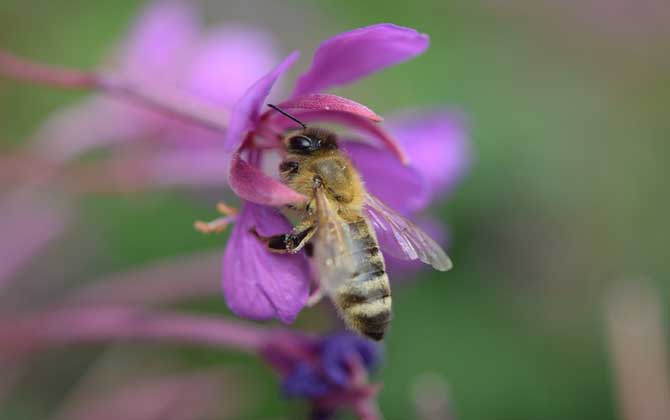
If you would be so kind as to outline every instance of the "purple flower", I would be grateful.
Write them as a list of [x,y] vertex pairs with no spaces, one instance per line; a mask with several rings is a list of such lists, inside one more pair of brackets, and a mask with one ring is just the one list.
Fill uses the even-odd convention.
[[318,339],[287,332],[277,332],[266,344],[262,351],[263,357],[280,373],[282,380],[281,391],[288,397],[307,399],[311,401],[314,415],[318,413],[320,418],[328,417],[341,407],[348,406],[360,414],[374,406],[374,399],[379,387],[368,382],[369,373],[377,367],[381,356],[379,347],[370,341],[348,333],[335,334]]
[[[412,29],[386,24],[379,24],[340,34],[321,44],[308,71],[301,76],[289,99],[278,105],[309,124],[315,121],[340,123],[354,133],[342,146],[361,173],[369,191],[399,212],[409,216],[421,211],[454,183],[465,166],[467,146],[464,130],[459,121],[448,111],[439,111],[413,119],[397,122],[390,133],[377,125],[381,118],[368,108],[351,100],[324,93],[326,89],[352,82],[389,66],[412,58],[425,51],[428,45],[428,37]],[[311,282],[309,272],[303,269],[303,255],[279,256],[269,253],[248,230],[252,226],[262,226],[264,231],[274,234],[288,232],[291,227],[274,208],[301,201],[305,198],[274,178],[267,169],[274,156],[281,153],[280,134],[290,126],[290,121],[272,110],[266,110],[263,106],[275,83],[299,58],[295,51],[269,73],[257,81],[234,106],[226,135],[225,149],[230,159],[228,180],[231,188],[243,201],[239,225],[232,233],[224,258],[223,287],[228,305],[238,315],[256,319],[277,318],[285,322],[291,322],[306,302]]]
[[[137,169],[145,176],[160,181],[162,172],[170,173],[166,183],[193,182],[203,183],[225,174],[230,187],[243,201],[239,215],[230,215],[208,224],[198,223],[195,227],[205,231],[219,231],[234,220],[239,220],[225,254],[223,286],[228,304],[236,314],[257,319],[277,318],[290,323],[307,301],[311,280],[302,255],[276,257],[261,247],[249,230],[254,226],[263,232],[278,233],[291,227],[283,216],[270,209],[302,201],[306,198],[271,175],[272,160],[285,152],[280,135],[293,124],[277,112],[265,110],[263,106],[274,85],[299,57],[297,51],[291,54],[273,70],[253,83],[233,106],[227,126],[211,113],[211,107],[198,107],[195,102],[181,107],[143,85],[152,83],[137,68],[160,68],[173,58],[180,64],[181,48],[153,51],[156,37],[166,28],[181,28],[166,35],[189,34],[192,21],[185,6],[174,3],[161,3],[148,11],[121,54],[128,62],[120,67],[127,77],[117,79],[106,73],[85,73],[45,67],[5,54],[1,55],[0,69],[15,77],[66,86],[94,88],[106,93],[151,103],[158,109],[180,115],[226,132],[224,143],[206,151],[220,152],[213,161],[200,147],[179,148],[185,160],[180,161],[179,153],[164,153]],[[325,42],[317,49],[311,68],[300,77],[296,87],[287,100],[278,104],[308,124],[317,121],[342,124],[350,133],[342,146],[359,170],[370,192],[401,214],[412,217],[453,184],[465,166],[467,148],[461,126],[450,114],[440,113],[419,119],[396,123],[395,131],[400,141],[376,124],[382,119],[367,107],[348,99],[325,93],[325,89],[351,82],[389,66],[409,59],[425,51],[428,45],[428,37],[412,29],[387,24],[379,24],[341,34]],[[430,262],[431,254],[416,252],[428,240],[403,237],[406,232],[415,232],[410,226],[389,225],[376,218],[382,252]],[[144,108],[123,105],[129,125],[143,128],[148,121],[161,121],[150,127],[180,134],[179,123]],[[189,87],[212,101],[221,99],[217,89],[207,90],[206,76],[182,79],[193,83]],[[444,255],[436,267],[448,270],[450,262]],[[214,43],[218,48],[202,47],[207,51],[218,51],[223,44]],[[191,56],[190,62],[198,63],[203,54]],[[208,65],[193,65],[194,69],[209,69]],[[124,165],[114,172],[126,174]],[[185,66],[180,74],[187,74],[191,67]],[[99,115],[94,112],[89,122],[94,122]],[[100,120],[114,120],[111,113]],[[203,167],[213,167],[213,172],[203,171]],[[141,66],[145,55],[149,63]],[[164,77],[174,77],[171,70]],[[146,54],[137,53],[147,48]]]
[[[302,255],[281,255],[269,253],[264,245],[248,232],[254,225],[260,235],[268,236],[289,231],[292,225],[274,208],[248,203],[244,207],[234,228],[226,248],[223,262],[224,292],[231,310],[239,315],[254,318],[277,318],[286,323],[291,323],[307,300],[309,292],[309,283],[306,279],[309,275],[307,262]],[[242,288],[239,283],[244,283]]]
[[[177,0],[159,0],[150,5],[136,21],[116,52],[113,60],[118,74],[138,85],[150,86],[160,91],[162,87],[183,90],[203,102],[218,108],[223,122],[235,101],[276,62],[276,47],[268,34],[253,28],[232,24],[202,30],[198,14],[191,4]],[[98,94],[57,113],[44,124],[38,132],[33,147],[34,152],[47,159],[64,162],[95,148],[122,144],[137,140],[149,140],[154,152],[143,156],[143,166],[148,178],[157,184],[211,185],[221,186],[226,176],[225,160],[222,152],[223,138],[222,134],[157,112],[146,106],[129,102],[123,98]]]

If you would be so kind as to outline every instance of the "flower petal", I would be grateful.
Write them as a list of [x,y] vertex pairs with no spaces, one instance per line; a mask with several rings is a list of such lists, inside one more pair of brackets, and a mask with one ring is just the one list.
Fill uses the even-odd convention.
[[318,398],[325,396],[332,388],[319,373],[316,368],[312,366],[306,361],[302,361],[297,363],[292,372],[283,379],[281,388],[283,394],[289,397]]
[[77,165],[70,173],[68,180],[77,191],[88,192],[110,192],[123,193],[136,192],[149,188],[170,188],[174,187],[207,188],[212,187],[221,188],[226,186],[228,175],[227,161],[222,151],[222,145],[214,146],[204,145],[200,147],[185,148],[173,147],[161,147],[150,149],[145,153],[124,154],[119,157],[115,155],[107,159],[90,163]]
[[265,174],[241,158],[239,153],[235,153],[232,158],[230,164],[230,169],[228,181],[231,188],[238,196],[248,201],[259,204],[274,207],[278,207],[289,204],[302,202],[306,200],[306,197],[298,193],[289,187]]
[[361,174],[367,191],[380,199],[401,214],[408,215],[416,210],[425,208],[430,200],[430,188],[424,177],[415,168],[403,165],[391,153],[366,144],[350,142],[343,142],[342,147],[347,153],[355,166]]
[[237,151],[241,146],[248,132],[252,130],[259,121],[260,109],[276,81],[284,72],[288,70],[299,57],[299,51],[294,51],[281,63],[272,71],[257,81],[254,85],[249,88],[233,107],[226,137],[225,149],[228,154]]
[[293,226],[275,209],[250,203],[245,203],[226,247],[223,262],[223,288],[228,306],[237,315],[254,319],[264,319],[277,318],[286,324],[292,322],[305,304],[309,293],[309,271],[306,259],[302,254],[277,254],[269,252],[264,244],[250,233],[250,229],[255,227],[260,235],[267,236],[288,232]]
[[[213,295],[220,291],[220,286],[216,279],[220,274],[220,269],[219,265],[221,257],[219,249],[205,252],[200,251],[177,257],[169,257],[118,273],[103,276],[73,292],[67,300],[73,304],[128,304],[146,307],[152,305],[165,305]],[[189,281],[185,282],[186,277]]]
[[226,25],[211,31],[201,40],[191,59],[185,85],[186,89],[202,98],[222,107],[230,108],[245,92],[253,83],[266,74],[267,70],[272,68],[279,59],[276,54],[277,49],[270,35],[252,28]]
[[[210,418],[220,411],[218,397],[224,389],[223,371],[206,371],[156,375],[151,367],[127,362],[121,366],[113,355],[108,355],[109,359],[105,358],[94,366],[66,400],[57,418],[72,420],[86,420],[90,419],[103,420],[189,419]],[[129,375],[133,379],[127,381]],[[93,382],[98,385],[92,387]]]
[[370,120],[374,122],[381,122],[382,118],[367,107],[352,100],[335,95],[329,94],[308,94],[297,98],[282,102],[279,107],[285,110],[295,109],[306,110],[335,111],[339,111],[359,116]]
[[[294,113],[294,116],[305,122],[321,121],[338,123],[365,134],[370,137],[378,140],[381,146],[382,146],[395,156],[398,160],[404,164],[409,161],[401,145],[386,131],[376,124],[367,119],[354,114],[340,111],[301,111]],[[278,123],[283,120],[275,120],[278,125],[290,126],[290,121]]]
[[372,341],[352,334],[347,332],[333,335],[327,337],[323,340],[322,349],[322,360],[323,372],[330,382],[335,384],[340,387],[344,388],[350,384],[351,373],[347,362],[353,356],[359,358],[366,368],[370,369],[376,366],[380,357],[379,347]]
[[37,154],[51,160],[59,162],[64,162],[95,148],[140,137],[148,129],[151,122],[151,118],[145,118],[148,114],[141,109],[111,98],[95,96],[56,113],[45,122],[35,135],[35,140],[31,146]]
[[164,80],[175,80],[180,73],[183,65],[187,62],[190,47],[195,44],[200,24],[196,10],[188,3],[177,0],[157,0],[145,9],[143,13],[133,26],[120,51],[121,70],[128,76],[141,79],[149,78],[155,83],[157,78]]
[[308,93],[321,92],[335,86],[346,84],[398,63],[408,60],[422,53],[427,49],[429,42],[428,36],[420,33],[413,29],[398,26],[391,24],[378,24],[342,33],[322,43],[316,51],[310,69],[300,77],[292,97],[300,96]]
[[388,125],[389,129],[406,150],[412,167],[417,168],[430,183],[433,195],[446,192],[458,182],[469,166],[471,158],[471,145],[469,139],[467,125],[459,114],[451,110],[438,110],[422,114],[418,113],[391,120]]
[[70,220],[70,216],[65,208],[59,208],[51,204],[42,197],[37,196],[32,189],[23,189],[15,192],[10,196],[0,201],[0,213],[2,217],[0,221],[0,229],[2,236],[0,243],[0,254],[2,258],[0,262],[0,290],[7,287],[16,274],[52,241],[64,232]]
[[200,147],[168,150],[155,152],[145,160],[145,166],[149,172],[150,179],[148,181],[155,186],[187,186],[199,188],[212,187],[224,187],[227,181],[228,170],[226,160],[221,145],[215,146],[206,146]]

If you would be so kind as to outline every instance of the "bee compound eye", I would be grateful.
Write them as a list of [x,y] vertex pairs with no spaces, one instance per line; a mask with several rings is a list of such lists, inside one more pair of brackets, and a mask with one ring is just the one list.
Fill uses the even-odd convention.
[[313,145],[313,140],[306,136],[301,135],[293,137],[289,140],[289,149],[293,151],[307,151],[311,149]]

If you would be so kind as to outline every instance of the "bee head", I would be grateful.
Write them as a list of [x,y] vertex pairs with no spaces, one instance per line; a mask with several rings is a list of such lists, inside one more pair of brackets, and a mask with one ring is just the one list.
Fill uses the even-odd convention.
[[324,151],[334,150],[338,148],[336,135],[330,131],[323,129],[310,127],[300,131],[291,133],[285,137],[284,141],[287,151],[294,154],[312,154]]
[[338,148],[336,135],[330,131],[323,129],[308,127],[300,120],[275,105],[268,104],[268,106],[301,126],[302,130],[290,133],[284,139],[284,143],[286,148],[289,153],[306,155],[316,153],[322,151],[334,150]]

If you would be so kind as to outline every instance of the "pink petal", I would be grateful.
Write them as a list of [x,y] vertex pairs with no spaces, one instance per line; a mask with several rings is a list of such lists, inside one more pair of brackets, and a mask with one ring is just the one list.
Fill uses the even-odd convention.
[[254,129],[259,121],[261,107],[269,94],[273,86],[277,80],[284,72],[288,70],[299,57],[299,52],[294,51],[281,63],[272,71],[257,81],[254,85],[250,87],[234,106],[231,115],[228,130],[226,134],[226,140],[225,147],[227,152],[230,153],[237,151],[242,145],[247,133]]
[[285,110],[297,109],[304,110],[329,111],[339,111],[359,116],[370,120],[374,122],[381,122],[382,118],[367,107],[349,99],[330,94],[308,94],[297,98],[282,102],[279,107]]
[[133,26],[120,51],[121,70],[128,76],[140,79],[148,79],[157,83],[157,78],[164,81],[174,81],[181,72],[189,57],[189,51],[196,41],[200,24],[196,10],[189,3],[176,0],[157,0],[144,10],[142,15]]
[[229,108],[244,94],[251,85],[266,74],[267,70],[272,68],[278,60],[275,44],[270,35],[251,28],[247,28],[239,26],[225,26],[208,32],[194,53],[189,65],[189,69],[186,78],[185,88],[199,97],[222,107]]
[[226,247],[223,263],[223,290],[229,307],[237,315],[254,319],[264,319],[277,318],[286,323],[291,323],[305,304],[309,293],[310,283],[307,263],[303,255],[283,255],[270,253],[265,246],[249,232],[254,226],[260,235],[267,236],[289,232],[293,226],[275,209],[246,202]]
[[410,161],[410,165],[418,169],[429,182],[434,195],[447,192],[459,181],[470,165],[471,157],[471,145],[467,125],[459,114],[451,110],[440,110],[427,113],[415,113],[411,116],[406,116],[389,122],[389,129],[407,151]]
[[[205,251],[177,257],[169,257],[123,272],[102,276],[90,284],[78,289],[68,298],[68,302],[74,304],[126,304],[147,306],[152,305],[165,305],[196,298],[201,298],[213,295],[219,291],[219,283],[216,278],[220,273],[220,251]],[[189,279],[186,283],[183,279]]]
[[[224,385],[220,372],[181,373],[161,376],[149,375],[142,372],[143,366],[135,366],[131,377],[111,389],[109,382],[121,382],[115,376],[119,375],[119,363],[128,364],[126,359],[116,360],[86,376],[75,393],[66,400],[65,406],[56,418],[64,420],[115,420],[119,419],[130,420],[146,420],[150,419],[173,420],[196,420],[206,418],[214,418],[221,413],[220,398]],[[122,368],[133,368],[126,365]]]
[[400,213],[407,215],[419,209],[425,208],[430,199],[430,190],[429,185],[417,169],[402,164],[389,152],[361,143],[343,142],[342,147],[348,154],[355,166],[361,174],[367,191],[377,197]]
[[214,146],[205,144],[198,147],[168,147],[164,145],[146,148],[143,153],[137,153],[137,149],[131,149],[131,153],[121,154],[93,163],[78,165],[68,177],[68,183],[78,191],[85,192],[104,192],[129,193],[154,188],[171,188],[175,187],[204,188],[212,187],[221,188],[226,186],[228,177],[228,162],[220,144]]
[[6,198],[0,204],[0,213],[2,217],[0,221],[0,231],[2,235],[0,239],[0,290],[7,286],[18,272],[22,268],[34,258],[52,241],[65,231],[68,221],[68,217],[64,209],[58,209],[36,196],[32,190],[21,190]]
[[240,157],[239,153],[235,153],[232,158],[230,164],[230,169],[228,181],[231,188],[238,196],[248,201],[259,204],[274,207],[278,207],[293,203],[304,202],[307,198],[280,182],[266,175],[261,171],[248,163]]
[[342,33],[322,43],[315,53],[312,65],[309,70],[300,77],[292,97],[297,97],[308,93],[321,92],[335,86],[344,85],[390,66],[406,61],[422,53],[427,49],[429,42],[428,36],[420,33],[413,29],[398,26],[391,24],[378,24]]
[[[338,111],[302,111],[294,113],[296,117],[305,122],[321,121],[338,123],[365,134],[371,138],[377,139],[382,147],[386,149],[395,156],[398,160],[404,164],[409,161],[401,145],[386,131],[376,124],[367,119],[354,114]],[[289,126],[291,122],[282,121],[282,124]],[[276,120],[278,124],[280,120]]]
[[32,352],[45,350],[49,347],[76,343],[80,344],[124,340],[186,344],[252,351],[257,351],[267,341],[267,331],[243,323],[227,321],[219,316],[190,315],[166,311],[148,311],[132,305],[80,305],[78,306],[52,309],[28,316],[16,315],[6,311],[0,319],[0,353],[25,356]]
[[185,186],[201,188],[208,187],[224,187],[227,182],[228,172],[227,163],[222,145],[205,147],[177,148],[172,150],[160,151],[155,152],[145,160],[144,164],[149,173],[149,182],[155,186]]
[[137,138],[148,131],[153,119],[148,116],[148,112],[117,99],[96,96],[56,113],[47,120],[37,132],[32,147],[36,153],[50,160],[65,162],[93,149]]

